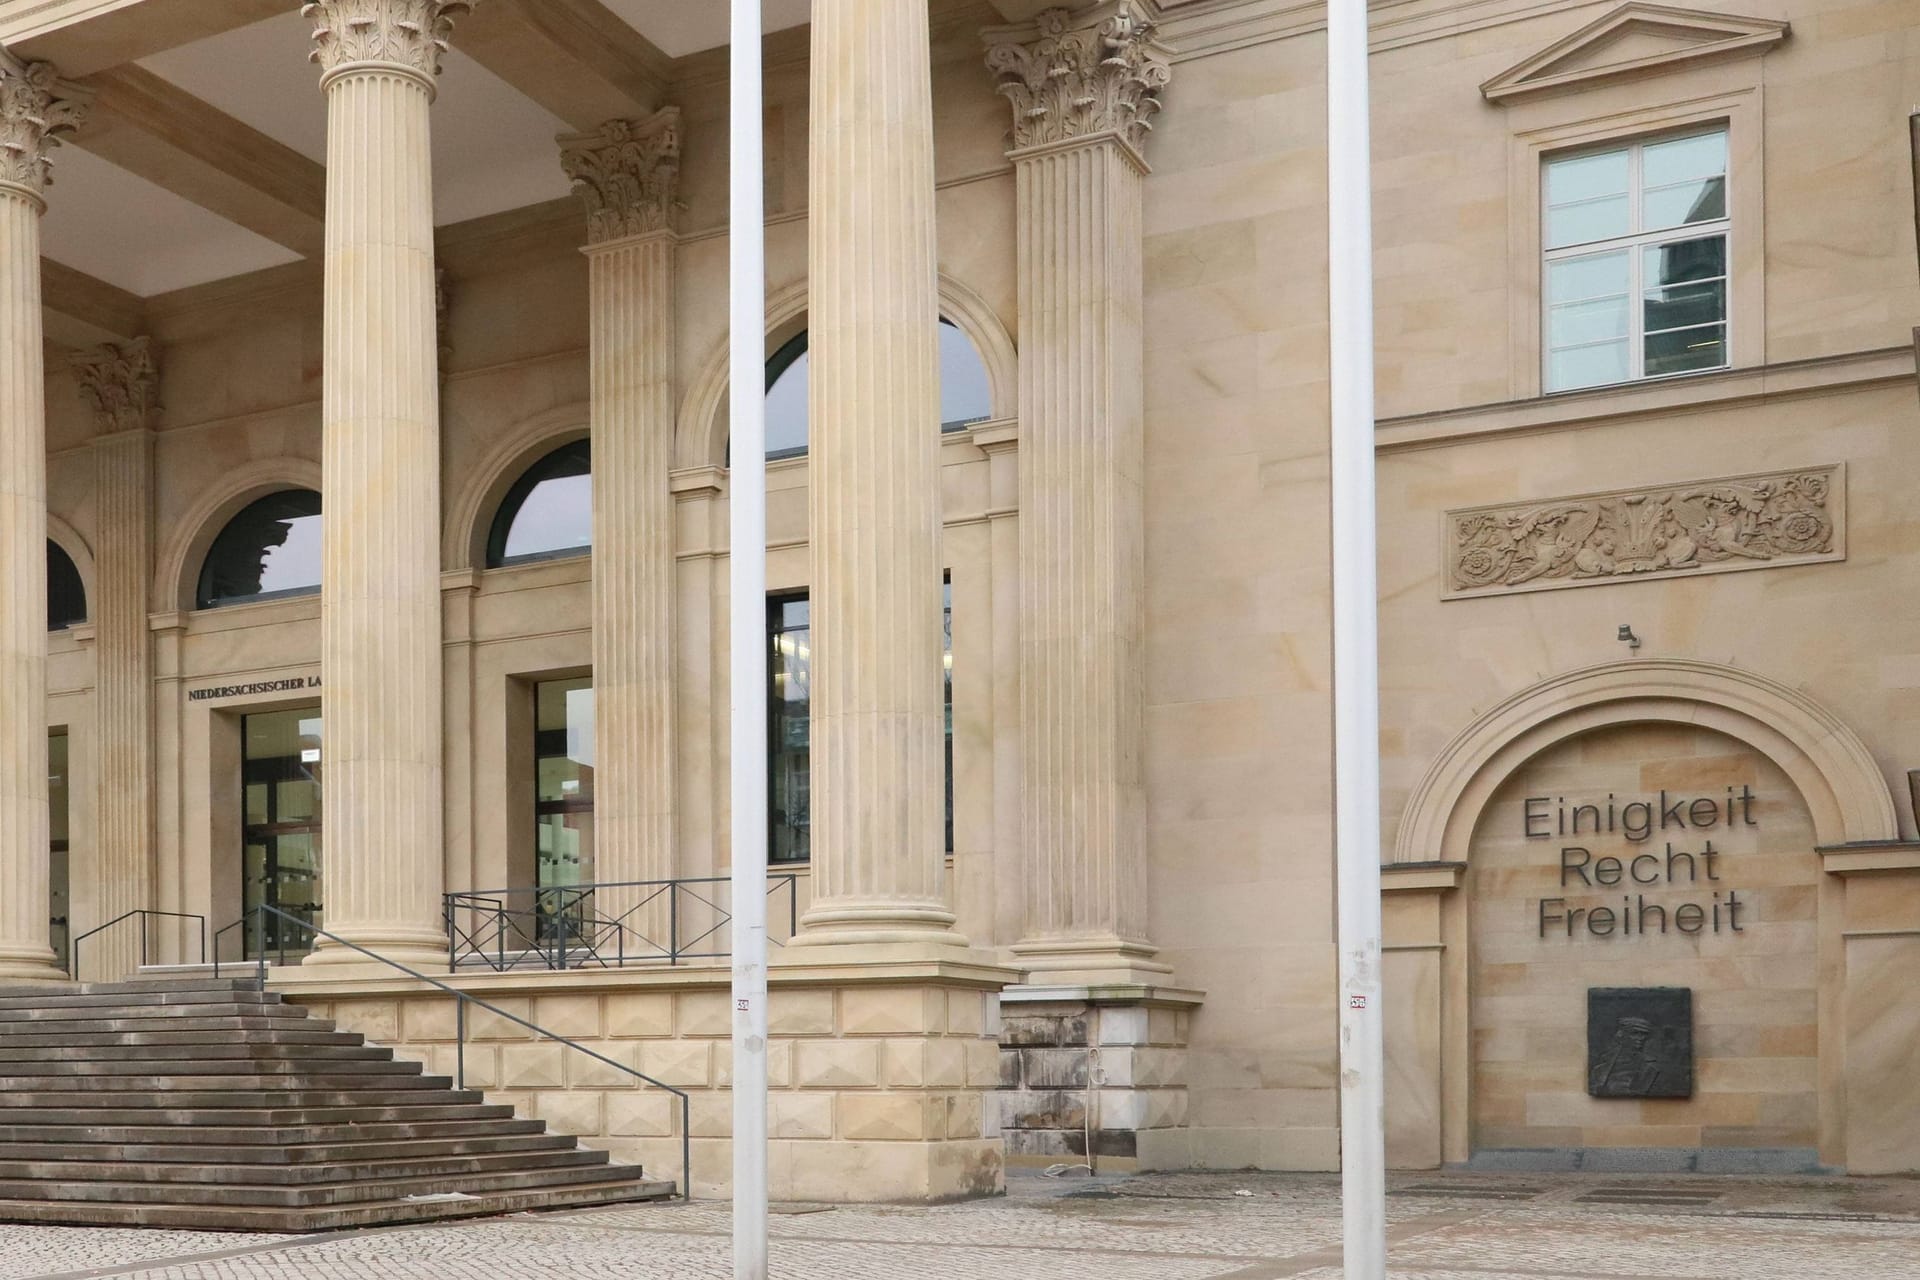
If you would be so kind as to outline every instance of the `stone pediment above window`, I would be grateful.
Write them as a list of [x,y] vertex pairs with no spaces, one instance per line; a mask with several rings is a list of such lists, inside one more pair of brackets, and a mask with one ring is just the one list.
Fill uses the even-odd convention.
[[1536,53],[1479,86],[1489,102],[1501,103],[1531,95],[1589,87],[1735,57],[1758,56],[1788,35],[1788,22],[1632,1],[1621,6]]

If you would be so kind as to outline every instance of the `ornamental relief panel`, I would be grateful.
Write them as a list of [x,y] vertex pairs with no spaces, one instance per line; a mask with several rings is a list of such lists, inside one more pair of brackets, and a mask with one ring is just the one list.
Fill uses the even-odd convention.
[[1445,516],[1444,585],[1447,599],[1630,580],[1844,559],[1844,466],[1833,465],[1570,497],[1543,502],[1498,505],[1451,511]]

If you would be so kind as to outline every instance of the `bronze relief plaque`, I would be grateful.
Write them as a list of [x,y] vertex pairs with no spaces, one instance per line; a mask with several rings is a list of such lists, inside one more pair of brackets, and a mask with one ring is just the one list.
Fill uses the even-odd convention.
[[1691,1098],[1694,1074],[1691,989],[1687,988],[1595,988],[1588,991],[1588,1094],[1598,1098]]

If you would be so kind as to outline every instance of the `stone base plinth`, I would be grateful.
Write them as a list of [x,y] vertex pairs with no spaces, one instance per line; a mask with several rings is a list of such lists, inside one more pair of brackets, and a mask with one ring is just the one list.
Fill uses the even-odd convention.
[[[774,1200],[848,1203],[952,1200],[1002,1192],[1004,1152],[995,1100],[1001,1074],[999,989],[1016,976],[956,948],[952,960],[851,964],[816,961],[771,970],[769,1017],[769,1181]],[[731,1013],[728,969],[708,966],[592,972],[482,973],[450,979],[460,990],[689,1094],[684,1131],[679,1098],[489,1012],[468,1007],[465,1083],[535,1119],[668,1179],[681,1176],[681,1133],[690,1133],[693,1194],[719,1198],[731,1193]],[[272,989],[443,1074],[454,1075],[457,1056],[454,1000],[433,988],[405,978],[348,976],[306,967],[272,976]]]
[[1156,1167],[1154,1136],[1183,1129],[1187,1122],[1185,1055],[1191,1010],[1200,1003],[1200,993],[1166,987],[1118,986],[1019,986],[1004,991],[998,1103],[1009,1163],[1042,1165],[1089,1161],[1107,1171]]

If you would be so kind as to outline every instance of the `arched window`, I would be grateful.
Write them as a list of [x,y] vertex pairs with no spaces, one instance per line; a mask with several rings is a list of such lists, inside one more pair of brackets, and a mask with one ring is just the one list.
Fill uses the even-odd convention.
[[47,630],[60,632],[86,620],[87,614],[84,584],[72,559],[57,543],[48,539],[46,555],[47,585]]
[[[798,456],[806,453],[809,437],[808,402],[809,394],[808,335],[805,330],[783,345],[767,363],[766,440],[769,460]],[[969,337],[952,322],[943,318],[939,326],[939,352],[942,432],[960,430],[991,417],[990,383],[984,362]]]
[[488,539],[485,562],[488,569],[590,553],[592,544],[592,492],[590,442],[583,438],[557,448],[530,467],[508,491],[497,512]]
[[303,489],[281,491],[256,500],[239,512],[216,537],[204,561],[196,596],[196,607],[203,609],[314,594],[321,586],[321,498],[317,492]]

